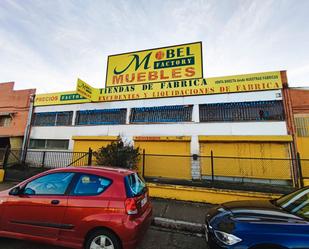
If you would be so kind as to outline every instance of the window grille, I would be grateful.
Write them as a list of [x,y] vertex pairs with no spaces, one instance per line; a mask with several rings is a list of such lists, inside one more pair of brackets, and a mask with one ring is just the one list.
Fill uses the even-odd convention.
[[188,122],[192,121],[192,112],[193,106],[177,105],[179,106],[168,106],[154,107],[136,108],[132,108],[131,111],[130,119],[130,123],[154,123],[177,122]]
[[309,135],[309,116],[307,117],[295,117],[295,123],[297,136],[302,137],[308,137]]
[[284,120],[284,111],[282,101],[258,101],[256,102],[245,102],[227,103],[209,104],[205,104],[199,105],[200,122],[227,122],[250,121],[280,121]]
[[72,125],[72,123],[73,111],[70,111],[66,112],[53,112],[35,113],[34,116],[33,122],[33,126],[63,126]]
[[126,109],[105,109],[103,110],[92,110],[78,111],[76,115],[76,120],[75,124],[78,125],[108,125],[125,124],[126,122]]

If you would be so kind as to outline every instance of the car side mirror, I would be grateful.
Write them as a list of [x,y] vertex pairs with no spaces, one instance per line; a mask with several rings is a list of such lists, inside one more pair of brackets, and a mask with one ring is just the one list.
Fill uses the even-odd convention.
[[28,195],[35,195],[35,191],[33,189],[29,188],[25,188],[23,192],[23,194]]
[[18,185],[17,187],[15,187],[9,191],[9,195],[19,195],[21,191],[21,189]]

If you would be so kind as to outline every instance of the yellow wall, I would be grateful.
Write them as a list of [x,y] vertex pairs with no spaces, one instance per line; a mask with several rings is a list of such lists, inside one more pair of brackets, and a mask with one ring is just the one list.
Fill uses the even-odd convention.
[[[74,141],[74,146],[73,151],[76,152],[88,152],[89,148],[90,148],[94,151],[96,151],[102,147],[104,147],[106,146],[117,139],[117,137],[113,136],[76,136],[72,138]],[[75,154],[73,160],[77,160],[80,156],[81,155]],[[94,157],[93,164],[94,165],[96,164],[95,159]]]
[[309,179],[304,179],[303,182],[304,187],[305,186],[309,186]]
[[111,136],[77,136],[72,138],[74,141],[74,146],[73,151],[76,152],[88,152],[89,148],[90,148],[94,151],[96,151],[102,147],[107,145],[111,143],[113,141],[117,140],[117,137]]
[[[138,140],[134,142],[135,147],[139,147],[145,150],[146,157],[145,158],[145,170],[144,175],[150,177],[161,177],[179,179],[191,179],[191,161],[190,157],[180,157],[164,156],[165,155],[190,155],[190,141],[164,140],[166,141],[148,141]],[[142,165],[142,159],[139,166],[140,172]],[[153,156],[148,154],[163,155],[163,156]]]
[[[309,178],[309,137],[298,137],[296,138],[297,144],[297,148],[299,153],[302,160],[301,161],[302,173],[303,177],[305,177]],[[309,186],[309,179],[306,181]]]
[[23,138],[24,137],[10,137],[10,144],[12,149],[20,149],[22,148]]
[[[214,172],[215,176],[240,177],[244,177],[266,179],[282,179],[291,180],[291,162],[288,160],[272,160],[250,159],[240,159],[236,157],[262,158],[289,158],[289,143],[285,142],[246,141],[240,141],[227,139],[227,141],[200,141],[200,152],[201,156],[210,156],[212,150],[213,151],[214,159]],[[201,163],[202,175],[211,175],[211,162],[209,157],[207,158],[201,158]],[[215,157],[234,157],[236,158],[217,158]]]
[[3,182],[4,178],[5,171],[2,169],[0,169],[0,182]]

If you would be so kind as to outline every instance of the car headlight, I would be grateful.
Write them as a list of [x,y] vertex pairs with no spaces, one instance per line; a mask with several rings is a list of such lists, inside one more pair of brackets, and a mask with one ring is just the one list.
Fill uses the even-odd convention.
[[221,242],[226,245],[233,245],[243,240],[241,240],[241,239],[231,234],[226,233],[221,231],[215,230],[214,233],[217,239]]

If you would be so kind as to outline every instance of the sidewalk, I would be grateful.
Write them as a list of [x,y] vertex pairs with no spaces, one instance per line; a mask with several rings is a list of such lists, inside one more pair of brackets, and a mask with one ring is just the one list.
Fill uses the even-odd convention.
[[18,182],[1,182],[0,185],[0,191],[2,191],[10,188],[18,184]]
[[153,198],[151,199],[154,209],[154,217],[157,217],[183,221],[195,223],[204,223],[206,211],[215,205],[210,204],[191,202],[181,201],[166,199]]
[[205,203],[201,203],[182,201],[167,199],[152,198],[151,200],[153,205],[154,215],[152,225],[159,228],[172,230],[175,231],[175,230],[187,232],[194,234],[200,237],[204,232],[204,225],[205,217],[207,210],[208,210],[215,205]]

